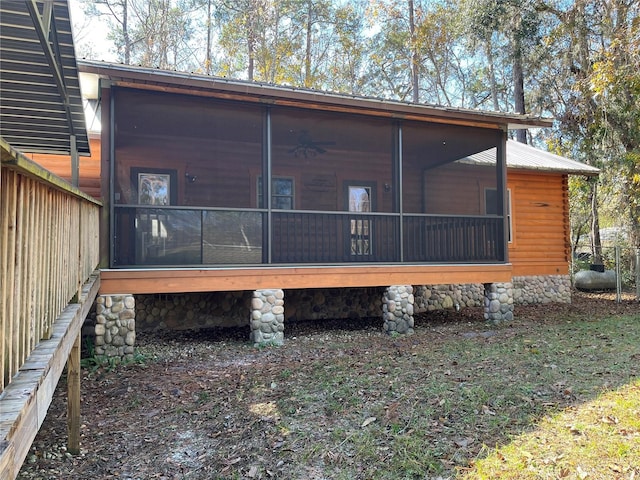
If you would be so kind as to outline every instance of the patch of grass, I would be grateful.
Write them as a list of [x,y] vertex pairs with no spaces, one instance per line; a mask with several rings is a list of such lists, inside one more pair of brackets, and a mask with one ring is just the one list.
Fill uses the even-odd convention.
[[[175,452],[174,432],[192,432],[191,447],[210,474],[194,473],[188,478],[247,478],[252,471],[256,478],[320,478],[370,480],[439,478],[474,480],[483,478],[592,479],[640,478],[633,469],[640,465],[640,320],[635,303],[623,315],[611,316],[614,306],[598,304],[599,315],[577,305],[521,309],[512,323],[498,326],[457,318],[418,322],[413,336],[394,338],[379,330],[309,332],[289,338],[282,347],[257,349],[240,340],[218,343],[204,337],[170,345],[164,340],[155,350],[147,346],[145,369],[119,368],[82,384],[89,401],[82,405],[88,418],[98,418],[108,407],[110,423],[87,422],[84,440],[87,444],[86,462],[57,465],[61,472],[57,478],[104,478],[106,470],[95,470],[107,457],[104,450],[125,450],[137,439],[162,439],[136,444],[129,456],[115,459],[113,469],[145,472],[140,475],[151,479],[155,474],[182,478],[189,465],[157,462]],[[43,435],[49,443],[55,431],[44,425]]]
[[579,406],[571,407],[560,413],[544,419],[535,430],[518,437],[506,446],[490,451],[487,457],[476,462],[474,466],[465,472],[462,478],[468,480],[502,478],[536,479],[543,478],[632,478],[640,473],[640,381],[636,381],[617,390],[604,393],[592,401]]
[[200,404],[204,404],[210,401],[211,397],[210,393],[206,390],[200,390],[196,395],[197,402]]
[[[320,426],[340,422],[343,427],[339,436],[334,432],[328,439],[321,435],[315,440],[331,447],[305,450],[304,458],[321,458],[321,452],[328,450],[343,459],[335,471],[350,472],[356,478],[417,478],[450,474],[467,469],[474,460],[490,451],[485,445],[509,444],[512,439],[536,427],[544,418],[589,401],[602,392],[624,386],[635,375],[629,358],[640,353],[640,325],[637,317],[617,317],[599,320],[576,320],[571,318],[552,323],[529,324],[526,329],[515,331],[506,326],[496,328],[495,336],[461,337],[453,342],[414,345],[420,338],[395,340],[398,344],[378,353],[368,361],[366,352],[334,357],[330,366],[317,365],[305,375],[310,381],[293,393],[292,403],[299,401],[303,410],[321,412],[313,421]],[[622,444],[610,447],[622,457],[630,455],[621,437]],[[369,414],[377,420],[364,428],[359,427]],[[533,465],[520,458],[516,463],[526,469]],[[577,440],[569,431],[556,450],[568,439]],[[468,478],[497,478],[492,473]],[[322,408],[312,406],[314,402],[322,402]],[[583,430],[577,418],[573,423]],[[293,410],[285,409],[285,416]],[[397,368],[400,361],[404,368]]]

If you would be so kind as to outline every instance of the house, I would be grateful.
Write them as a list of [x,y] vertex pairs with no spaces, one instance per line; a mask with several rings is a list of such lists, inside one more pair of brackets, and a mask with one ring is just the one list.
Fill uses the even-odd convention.
[[[101,110],[100,164],[103,211],[101,230],[101,297],[97,313],[97,331],[103,333],[119,315],[110,309],[114,299],[135,306],[124,320],[150,326],[192,327],[218,308],[218,319],[238,315],[240,322],[251,324],[251,338],[257,343],[283,340],[284,320],[358,314],[372,307],[383,314],[385,331],[411,332],[414,310],[429,308],[427,285],[475,285],[487,318],[495,320],[512,317],[514,295],[524,301],[570,300],[569,263],[568,174],[597,175],[597,169],[506,140],[508,129],[550,127],[552,121],[537,117],[428,106],[100,62],[79,61],[80,74],[91,81]],[[98,332],[98,348],[106,353],[123,353],[131,343],[116,335],[106,338]]]

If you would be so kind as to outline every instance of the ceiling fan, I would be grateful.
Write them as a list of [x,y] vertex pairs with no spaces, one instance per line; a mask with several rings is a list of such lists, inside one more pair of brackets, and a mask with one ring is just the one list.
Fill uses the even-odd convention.
[[325,146],[335,145],[335,142],[331,141],[314,141],[308,131],[304,130],[301,130],[298,139],[297,145],[288,152],[293,153],[296,158],[301,156],[305,158],[314,157],[319,154],[327,153]]

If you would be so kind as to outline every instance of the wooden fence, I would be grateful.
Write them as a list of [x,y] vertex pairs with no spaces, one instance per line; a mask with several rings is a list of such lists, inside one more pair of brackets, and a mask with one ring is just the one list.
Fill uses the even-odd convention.
[[51,337],[53,324],[70,302],[81,293],[82,287],[99,263],[99,219],[100,203],[78,191],[21,155],[3,142],[0,181],[0,392],[4,390],[38,343]]

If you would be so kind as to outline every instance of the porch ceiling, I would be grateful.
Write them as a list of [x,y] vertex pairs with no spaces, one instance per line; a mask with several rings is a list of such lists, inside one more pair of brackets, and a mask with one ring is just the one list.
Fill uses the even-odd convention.
[[89,142],[86,129],[67,0],[27,0],[23,1],[0,1],[0,119],[3,138],[15,148],[24,152],[70,154],[73,148],[71,137],[75,136],[77,152],[81,155],[89,155]]

